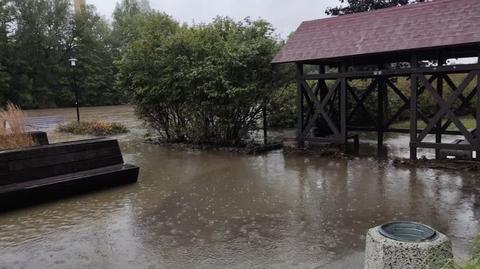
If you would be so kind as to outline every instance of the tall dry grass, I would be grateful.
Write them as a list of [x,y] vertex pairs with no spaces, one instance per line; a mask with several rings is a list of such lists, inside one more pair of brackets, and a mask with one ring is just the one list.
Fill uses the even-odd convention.
[[17,106],[11,103],[8,103],[5,108],[0,108],[0,150],[23,148],[35,145],[33,139],[26,131],[25,122],[26,116],[24,112]]

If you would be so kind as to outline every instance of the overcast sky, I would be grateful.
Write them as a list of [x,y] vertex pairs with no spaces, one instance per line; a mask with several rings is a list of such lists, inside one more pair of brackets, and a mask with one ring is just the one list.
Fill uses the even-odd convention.
[[[242,19],[248,16],[254,19],[261,18],[271,22],[282,37],[286,37],[288,34],[296,29],[302,21],[316,19],[326,17],[325,12],[326,7],[330,6],[334,6],[338,4],[339,0],[150,0],[151,7],[157,10],[165,12],[180,22],[193,23],[208,22],[218,15],[231,17],[235,19]],[[86,0],[88,4],[92,4],[96,6],[99,12],[109,18],[118,0]]]

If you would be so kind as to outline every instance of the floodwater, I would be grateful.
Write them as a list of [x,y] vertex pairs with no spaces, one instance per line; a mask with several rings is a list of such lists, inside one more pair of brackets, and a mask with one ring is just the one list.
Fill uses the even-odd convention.
[[[147,132],[135,117],[130,106],[103,108],[91,108],[82,110],[83,117],[123,122],[134,129],[132,133],[119,137],[126,161],[141,166],[141,173],[138,184],[97,192],[7,213],[0,214],[0,268],[284,268],[362,268],[365,234],[369,228],[393,220],[412,220],[429,224],[452,238],[456,255],[463,258],[468,257],[471,241],[479,230],[479,190],[478,175],[470,172],[451,172],[438,170],[395,168],[388,162],[363,157],[352,160],[341,160],[285,155],[281,151],[255,156],[227,153],[168,149],[160,146],[143,143],[143,135]],[[69,121],[75,118],[74,109],[29,111],[29,115],[59,115]],[[50,134],[54,142],[79,138],[56,133],[51,129]],[[397,137],[389,139],[389,143],[403,140]]]

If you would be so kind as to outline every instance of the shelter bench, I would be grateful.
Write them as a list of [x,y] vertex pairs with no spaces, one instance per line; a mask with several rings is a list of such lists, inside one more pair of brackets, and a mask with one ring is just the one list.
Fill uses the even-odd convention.
[[0,151],[0,209],[7,209],[11,208],[76,194],[95,189],[136,182],[139,174],[139,167],[124,163],[122,155],[117,140],[107,138],[95,139],[39,146],[18,150]]
[[[474,159],[473,154],[473,150],[469,150],[449,149],[444,149],[440,150],[440,158],[443,159],[448,159],[449,157],[453,157],[456,159],[462,160],[466,160],[470,161]],[[468,145],[469,143],[463,139],[456,139],[450,144],[455,145]]]

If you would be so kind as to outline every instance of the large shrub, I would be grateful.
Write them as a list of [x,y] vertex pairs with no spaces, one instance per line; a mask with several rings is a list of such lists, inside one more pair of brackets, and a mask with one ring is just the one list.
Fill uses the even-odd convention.
[[[119,80],[123,87],[128,89],[140,115],[167,140],[197,143],[211,143],[225,145],[240,145],[247,136],[249,132],[257,128],[263,105],[283,81],[281,77],[281,69],[273,68],[270,62],[278,49],[280,44],[274,36],[271,25],[263,21],[254,21],[248,20],[237,22],[227,18],[218,18],[208,25],[182,26],[167,34],[154,31],[146,31],[142,34],[143,38],[132,43],[126,52],[120,64]],[[155,29],[159,29],[163,26],[158,24]]]

